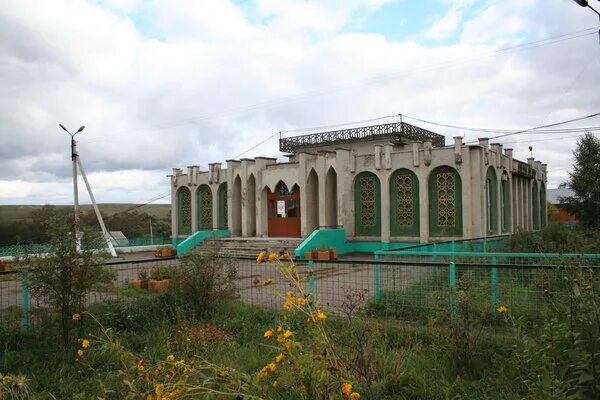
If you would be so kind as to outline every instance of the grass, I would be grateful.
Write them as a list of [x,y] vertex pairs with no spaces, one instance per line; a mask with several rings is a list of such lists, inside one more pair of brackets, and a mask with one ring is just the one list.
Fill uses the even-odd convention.
[[[525,393],[514,381],[515,377],[509,366],[511,362],[511,346],[500,336],[490,352],[491,358],[482,358],[479,372],[473,375],[458,375],[454,372],[451,354],[435,326],[423,324],[412,325],[396,321],[373,319],[356,319],[349,322],[346,318],[331,318],[328,322],[330,333],[345,360],[351,363],[355,360],[358,348],[368,359],[373,382],[370,388],[363,382],[356,382],[364,398],[383,399],[441,399],[452,398],[505,399],[522,398]],[[134,296],[127,300],[110,300],[95,305],[91,310],[105,327],[116,333],[122,345],[143,358],[160,360],[172,353],[182,357],[196,357],[253,375],[275,355],[274,350],[266,346],[261,334],[279,321],[279,312],[271,309],[232,302],[222,303],[199,322],[188,315],[180,315],[163,304],[160,296]],[[0,372],[25,373],[30,379],[35,399],[93,399],[100,393],[101,385],[118,388],[123,386],[114,369],[108,365],[100,365],[94,374],[76,361],[73,349],[64,350],[58,345],[59,341],[53,334],[52,320],[47,320],[27,334],[20,334],[14,327],[4,326],[0,329]],[[173,343],[173,339],[183,320],[190,324],[210,324],[226,334],[224,339],[208,343],[197,343],[183,348]],[[98,326],[88,319],[81,328],[80,334],[98,333]],[[367,333],[364,343],[354,339],[356,330]],[[292,314],[290,323],[302,326],[302,321]],[[300,337],[306,333],[299,329],[296,334]]]
[[[29,219],[32,212],[41,209],[44,205],[0,205],[0,220],[7,222],[15,222]],[[136,209],[138,212],[145,212],[158,219],[170,219],[171,204],[148,204]],[[117,203],[119,204],[107,203],[98,205],[101,211],[108,216],[125,211],[137,206],[137,204]],[[83,214],[91,209],[91,204],[84,204],[80,206],[80,210]],[[55,207],[72,209],[73,205],[58,205]]]

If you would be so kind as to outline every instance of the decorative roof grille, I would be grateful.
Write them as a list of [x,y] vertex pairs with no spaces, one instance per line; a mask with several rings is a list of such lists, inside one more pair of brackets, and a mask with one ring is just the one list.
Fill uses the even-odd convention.
[[528,178],[535,178],[536,174],[536,171],[526,163],[519,161],[515,160],[517,163],[517,171],[513,171],[518,175]]
[[445,146],[445,140],[444,136],[404,122],[383,124],[355,128],[311,134],[280,139],[280,152],[286,152],[295,153],[298,148],[307,146],[332,144],[370,140],[375,138],[379,139],[388,137],[391,140],[399,141],[403,139],[407,139],[420,142],[429,141],[436,147],[441,147]]

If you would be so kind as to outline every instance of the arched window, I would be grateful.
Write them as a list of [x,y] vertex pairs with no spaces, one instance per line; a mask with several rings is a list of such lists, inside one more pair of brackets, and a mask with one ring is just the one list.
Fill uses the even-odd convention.
[[505,171],[502,175],[501,184],[501,200],[502,224],[501,228],[502,232],[506,232],[510,231],[511,225],[511,202],[509,178],[508,174]]
[[375,174],[368,172],[364,172],[359,174],[356,178],[354,185],[355,223],[356,236],[381,236],[381,230],[380,190],[380,183],[378,178]]
[[497,179],[494,167],[489,167],[486,174],[485,186],[486,204],[486,213],[487,217],[486,221],[487,233],[490,234],[497,234],[498,208]]
[[189,235],[191,232],[191,224],[192,220],[191,211],[191,195],[190,190],[184,186],[177,190],[177,201],[178,223],[178,227],[177,231],[179,235]]
[[532,203],[533,225],[533,230],[538,230],[540,227],[540,210],[539,195],[539,191],[537,181],[534,180],[532,186],[532,197],[531,195]]
[[541,226],[543,227],[547,226],[547,207],[546,192],[546,188],[544,183],[542,182],[540,186],[540,200],[541,222]]
[[201,185],[197,190],[197,220],[198,230],[212,230],[213,223],[212,218],[213,214],[212,213],[212,193],[210,187],[207,185]]
[[443,237],[462,236],[462,189],[460,176],[454,168],[445,166],[434,169],[430,175],[428,184],[429,194],[429,226],[430,236],[435,237]]
[[401,169],[396,171],[391,175],[390,182],[390,231],[392,236],[419,236],[420,232],[419,199],[419,186],[417,176],[411,171],[407,169]]
[[227,183],[223,183],[219,186],[218,193],[218,229],[227,229],[228,227],[227,201]]

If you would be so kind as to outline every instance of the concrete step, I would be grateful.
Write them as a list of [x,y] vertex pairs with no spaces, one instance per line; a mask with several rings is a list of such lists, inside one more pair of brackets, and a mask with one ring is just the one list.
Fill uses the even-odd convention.
[[256,257],[261,250],[265,249],[278,253],[285,249],[292,254],[295,249],[303,240],[302,238],[245,238],[216,238],[208,239],[196,249],[201,252],[206,251],[211,251],[226,255],[235,256],[241,256]]

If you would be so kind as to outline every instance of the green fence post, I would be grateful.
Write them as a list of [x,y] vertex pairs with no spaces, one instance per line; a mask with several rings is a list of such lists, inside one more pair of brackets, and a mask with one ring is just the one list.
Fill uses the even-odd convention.
[[316,298],[316,283],[314,274],[314,262],[313,260],[309,260],[308,264],[308,268],[313,271],[313,272],[309,277],[309,293],[313,300],[317,299]]
[[457,287],[456,270],[455,263],[450,261],[449,266],[449,274],[450,296],[450,305],[451,319],[455,319],[457,315],[456,292]]
[[379,302],[381,294],[381,278],[380,274],[379,255],[375,253],[374,276],[374,298],[375,302]]
[[29,297],[29,290],[28,277],[27,272],[23,272],[20,274],[21,282],[21,291],[22,295],[21,308],[21,332],[27,332],[30,326],[29,315],[30,310]]
[[497,257],[493,255],[492,260],[492,265],[495,266],[491,268],[491,297],[492,307],[496,307],[498,301],[497,284],[497,268],[495,267],[497,264]]

